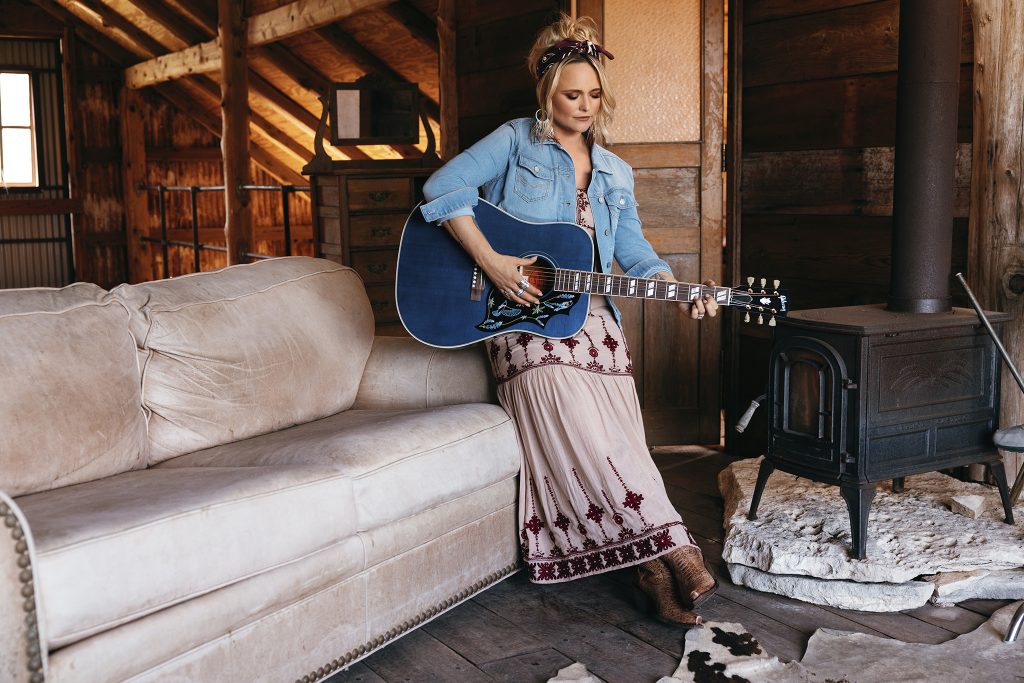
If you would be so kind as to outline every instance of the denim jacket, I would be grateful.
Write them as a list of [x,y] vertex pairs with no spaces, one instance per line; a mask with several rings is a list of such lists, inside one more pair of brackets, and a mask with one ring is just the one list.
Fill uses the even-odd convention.
[[[576,222],[576,178],[573,162],[567,151],[553,139],[536,142],[531,133],[533,119],[522,118],[508,122],[452,159],[430,177],[423,190],[426,201],[420,208],[425,221],[439,223],[461,215],[472,215],[479,196],[522,220],[533,222]],[[634,181],[631,167],[613,153],[595,143],[591,153],[593,170],[588,192],[595,221],[598,266],[603,273],[611,273],[613,259],[629,277],[648,278],[659,272],[672,272],[667,263],[658,257],[642,233],[634,192]],[[618,322],[620,314],[612,299],[608,299]]]

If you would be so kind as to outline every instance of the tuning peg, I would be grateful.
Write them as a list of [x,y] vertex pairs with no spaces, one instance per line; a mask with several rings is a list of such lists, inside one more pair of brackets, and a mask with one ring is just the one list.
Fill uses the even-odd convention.
[[755,283],[755,279],[752,275],[746,278],[749,287],[753,287],[754,281]]
[[749,311],[744,314],[743,322],[745,323],[749,323],[751,319],[750,316]]
[[759,313],[757,320],[757,324],[760,325],[762,325],[764,321],[763,319],[763,315]]
[[774,278],[773,283],[773,289],[776,290],[779,288],[780,284],[780,280]]
[[760,285],[763,290],[766,285],[766,278],[762,278],[764,277],[760,278]]
[[776,317],[774,315],[770,317],[768,325],[771,327],[775,327],[777,325],[776,321]]

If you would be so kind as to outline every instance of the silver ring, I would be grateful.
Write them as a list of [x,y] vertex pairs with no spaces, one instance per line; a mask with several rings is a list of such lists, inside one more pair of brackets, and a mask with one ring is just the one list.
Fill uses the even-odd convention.
[[698,314],[697,318],[695,319],[700,320],[704,318],[704,314]]
[[503,289],[502,288],[501,293],[507,298],[511,297],[512,293],[509,289]]
[[524,278],[520,280],[518,284],[525,290],[529,285],[530,284],[528,279]]
[[521,296],[525,291],[525,287],[521,287],[517,290],[516,294],[517,296]]

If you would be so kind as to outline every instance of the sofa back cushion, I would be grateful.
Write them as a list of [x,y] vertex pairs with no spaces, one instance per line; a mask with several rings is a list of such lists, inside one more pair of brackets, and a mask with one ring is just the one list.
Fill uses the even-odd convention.
[[0,488],[13,497],[97,479],[146,466],[146,427],[140,392],[140,374],[136,346],[128,329],[129,316],[125,306],[107,297],[105,291],[96,285],[80,283],[59,289],[40,288],[0,290]]
[[373,316],[362,282],[352,269],[320,258],[286,257],[177,278],[115,288],[112,293],[124,301],[132,313],[131,326],[142,355],[142,398],[149,415],[150,465],[189,452],[216,446],[332,415],[352,405],[373,340]]

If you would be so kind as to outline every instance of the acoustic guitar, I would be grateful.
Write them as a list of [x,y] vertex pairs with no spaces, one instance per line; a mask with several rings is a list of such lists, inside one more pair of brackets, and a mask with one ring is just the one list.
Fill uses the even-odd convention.
[[785,315],[788,308],[787,296],[776,280],[769,289],[763,278],[757,287],[751,277],[746,288],[720,287],[592,272],[594,261],[594,245],[589,233],[579,226],[569,222],[537,223],[523,221],[481,199],[474,210],[477,224],[492,247],[500,253],[537,258],[533,264],[522,268],[522,275],[541,292],[539,304],[519,304],[504,297],[457,242],[444,229],[424,220],[417,206],[407,219],[400,242],[396,273],[396,303],[402,324],[413,337],[435,347],[451,348],[471,344],[496,335],[520,331],[552,338],[568,338],[579,332],[586,320],[590,294],[670,301],[690,301],[708,294],[720,305],[745,309],[745,320],[774,325],[776,317]]

